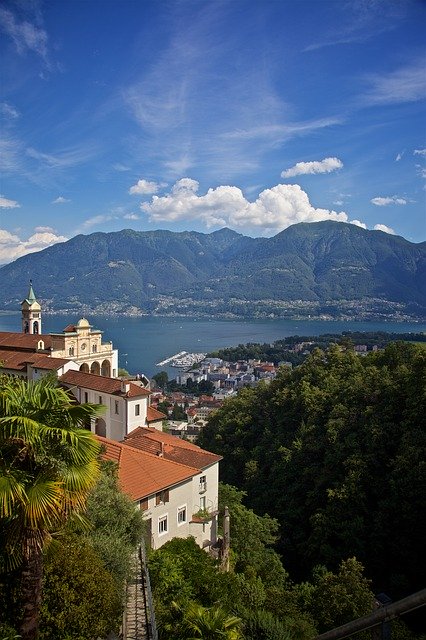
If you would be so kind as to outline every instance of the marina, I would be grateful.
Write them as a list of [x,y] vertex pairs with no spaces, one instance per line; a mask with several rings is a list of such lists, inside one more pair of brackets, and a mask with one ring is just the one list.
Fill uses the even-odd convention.
[[166,365],[177,368],[183,369],[187,369],[200,362],[206,357],[206,353],[189,353],[185,351],[182,351],[156,364],[157,367]]

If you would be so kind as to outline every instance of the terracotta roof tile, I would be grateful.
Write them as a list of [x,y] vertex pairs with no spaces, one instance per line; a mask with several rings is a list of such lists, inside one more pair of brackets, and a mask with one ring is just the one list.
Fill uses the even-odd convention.
[[44,342],[45,349],[49,349],[51,346],[51,339],[50,335],[38,334],[29,334],[14,332],[0,332],[0,348],[5,349],[20,350],[35,351],[40,340]]
[[148,406],[147,411],[147,417],[146,419],[148,423],[166,419],[167,417],[165,414],[159,411],[155,408],[151,406]]
[[163,459],[170,460],[202,470],[212,464],[220,461],[222,457],[213,453],[204,450],[190,442],[156,429],[150,428],[139,427],[126,436],[125,442],[133,447],[159,455],[163,454]]
[[127,383],[129,386],[129,390],[126,394],[121,390],[122,380],[115,378],[111,378],[83,372],[79,371],[68,371],[60,378],[60,382],[70,385],[88,388],[97,391],[107,393],[113,395],[118,395],[128,397],[138,397],[147,396],[151,393],[144,388],[131,382]]
[[106,460],[111,460],[119,464],[119,481],[124,492],[134,500],[139,500],[171,487],[191,478],[198,473],[198,469],[172,461],[112,440],[98,436],[95,437],[104,445],[105,450],[101,455]]
[[52,358],[43,353],[33,353],[25,351],[16,351],[0,349],[0,363],[4,368],[19,371],[26,371],[26,363],[30,363],[33,367],[48,370],[56,370],[70,362],[66,359]]

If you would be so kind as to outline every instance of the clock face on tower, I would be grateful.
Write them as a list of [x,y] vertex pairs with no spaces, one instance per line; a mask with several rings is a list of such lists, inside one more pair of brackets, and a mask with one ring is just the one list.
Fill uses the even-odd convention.
[[86,343],[82,343],[81,345],[81,349],[83,352],[86,348]]

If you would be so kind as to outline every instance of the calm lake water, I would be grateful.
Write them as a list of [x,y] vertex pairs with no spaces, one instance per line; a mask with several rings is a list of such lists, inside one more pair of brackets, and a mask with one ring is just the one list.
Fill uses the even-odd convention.
[[[326,333],[340,333],[344,331],[374,331],[378,330],[401,333],[426,331],[426,323],[371,322],[308,321],[296,321],[279,319],[263,320],[241,320],[235,321],[182,318],[89,316],[88,319],[94,327],[103,331],[103,341],[111,341],[119,351],[119,365],[134,373],[139,372],[151,376],[161,370],[165,370],[174,377],[177,370],[169,367],[156,367],[156,363],[180,351],[197,352],[208,352],[224,347],[250,342],[270,342],[293,335],[320,335]],[[62,332],[66,325],[78,321],[79,317],[43,314],[43,333]],[[0,331],[21,331],[20,313],[0,314]]]

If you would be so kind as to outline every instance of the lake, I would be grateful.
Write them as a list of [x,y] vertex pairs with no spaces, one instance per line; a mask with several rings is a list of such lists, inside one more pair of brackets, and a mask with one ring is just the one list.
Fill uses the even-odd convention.
[[[155,367],[157,363],[178,352],[182,351],[206,353],[224,347],[250,342],[270,342],[293,335],[320,335],[326,333],[340,333],[344,331],[384,331],[401,333],[426,331],[426,323],[374,322],[312,321],[301,321],[280,319],[260,320],[224,320],[184,318],[108,316],[89,316],[88,320],[94,327],[103,331],[103,341],[112,340],[114,347],[119,350],[119,365],[134,373],[144,373],[149,377],[162,370],[166,370],[170,376],[176,376],[176,369],[169,367]],[[66,325],[78,321],[78,317],[70,315],[51,315],[43,314],[43,333],[62,332]],[[21,331],[20,313],[0,314],[0,331]]]

